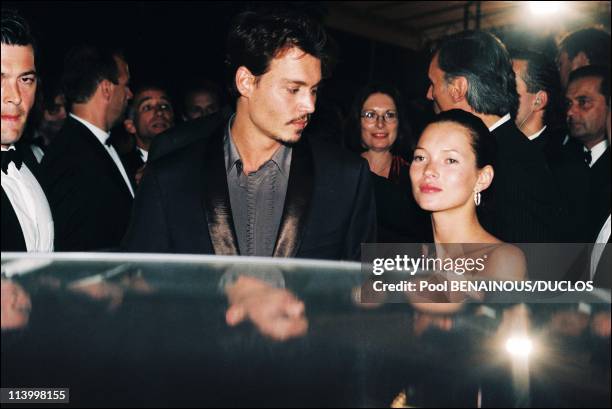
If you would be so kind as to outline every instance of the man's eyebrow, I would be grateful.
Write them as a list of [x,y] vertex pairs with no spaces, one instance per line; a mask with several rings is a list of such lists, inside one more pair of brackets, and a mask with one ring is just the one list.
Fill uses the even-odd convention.
[[[17,77],[21,77],[30,75],[34,75],[37,76],[37,74],[36,70],[31,70],[24,72],[17,75]],[[4,72],[1,73],[2,76],[6,76],[8,74]]]
[[146,96],[144,97],[138,101],[137,106],[140,107],[140,105],[141,105],[145,102],[152,99],[152,97],[148,96]]
[[[300,80],[284,79],[282,80],[286,83],[289,83],[301,86],[307,86],[309,85],[305,82]],[[321,81],[320,81],[311,87],[318,87],[321,83]]]

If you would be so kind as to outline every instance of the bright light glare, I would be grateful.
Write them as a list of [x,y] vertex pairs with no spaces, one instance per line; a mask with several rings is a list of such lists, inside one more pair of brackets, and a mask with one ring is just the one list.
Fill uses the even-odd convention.
[[531,352],[533,348],[533,343],[529,338],[521,337],[513,337],[508,339],[506,343],[506,349],[511,355],[516,356],[520,356],[524,357],[528,356]]
[[561,2],[553,1],[530,1],[530,8],[533,14],[539,15],[552,14],[556,13],[560,10],[561,6]]

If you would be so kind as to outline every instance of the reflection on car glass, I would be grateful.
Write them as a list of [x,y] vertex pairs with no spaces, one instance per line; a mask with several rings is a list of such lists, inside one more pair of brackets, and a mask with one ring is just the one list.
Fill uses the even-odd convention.
[[2,264],[2,276],[8,278],[15,276],[27,274],[46,267],[50,265],[54,261],[50,258],[48,259],[32,258],[24,258],[7,261]]
[[135,273],[137,274],[141,271],[135,267],[130,262],[125,264],[121,264],[113,268],[97,274],[78,279],[70,283],[70,287],[74,287],[85,286],[102,282],[126,273]]

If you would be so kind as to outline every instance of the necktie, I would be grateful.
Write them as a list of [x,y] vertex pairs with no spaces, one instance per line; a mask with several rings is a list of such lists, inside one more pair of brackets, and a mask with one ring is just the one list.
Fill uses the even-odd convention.
[[2,151],[1,156],[1,168],[4,173],[7,174],[9,163],[13,162],[18,170],[20,169],[23,161],[21,155],[19,151],[15,149],[11,149],[6,151]]
[[590,166],[592,159],[592,155],[590,150],[586,150],[583,152],[584,158],[584,160],[587,166]]

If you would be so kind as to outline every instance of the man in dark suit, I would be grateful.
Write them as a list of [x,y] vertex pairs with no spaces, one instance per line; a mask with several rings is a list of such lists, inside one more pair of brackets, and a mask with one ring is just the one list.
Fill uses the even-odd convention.
[[48,196],[54,213],[57,234],[56,249],[60,251],[92,251],[117,247],[126,231],[129,221],[134,189],[115,149],[108,143],[109,131],[121,118],[132,95],[128,85],[129,70],[124,58],[119,53],[86,46],[72,49],[66,57],[63,81],[66,98],[71,106],[71,112],[63,127],[50,146],[41,163],[44,175],[43,184]]
[[567,213],[543,153],[530,144],[511,119],[516,115],[518,100],[515,77],[509,55],[501,41],[489,33],[478,31],[466,31],[449,37],[442,42],[431,61],[428,74],[430,81],[427,97],[433,101],[436,112],[459,108],[478,116],[488,127],[498,146],[491,198],[481,213],[484,227],[503,241],[519,243],[558,241],[556,227]]
[[545,154],[549,166],[554,176],[560,191],[572,217],[568,218],[557,226],[559,241],[570,243],[582,243],[590,240],[584,228],[587,224],[588,170],[582,159],[570,154],[569,149],[561,145],[566,134],[564,105],[559,74],[554,61],[541,53],[525,50],[513,50],[511,54],[513,66],[516,76],[519,105],[515,121],[517,126],[532,144]]
[[20,15],[13,11],[3,9],[1,23],[2,107],[1,130],[2,164],[0,173],[2,182],[1,223],[1,251],[19,251],[48,252],[54,250],[54,228],[52,215],[45,195],[37,179],[37,163],[29,147],[18,143],[23,134],[29,114],[34,103],[38,80],[36,70],[34,41],[27,23]]
[[588,242],[594,242],[600,230],[610,213],[611,201],[611,162],[610,145],[606,135],[606,120],[610,102],[609,68],[597,66],[585,66],[574,71],[570,74],[566,97],[568,105],[567,120],[570,136],[582,146],[576,155],[582,157],[588,170],[588,178],[586,182],[589,188],[588,195],[587,226]]
[[[612,210],[601,226],[595,241],[595,251],[591,254],[590,267],[590,272],[596,286],[607,288],[612,288],[612,248],[610,245],[612,226]],[[606,132],[609,145],[612,137],[611,120],[612,113],[610,103],[610,96],[608,93],[606,123]],[[608,311],[608,324],[610,314]],[[609,194],[607,199],[609,201]]]
[[[246,12],[239,15],[232,26],[228,39],[227,62],[236,103],[236,114],[227,122],[220,123],[212,117],[199,120],[169,132],[170,140],[188,140],[187,133],[218,124],[207,139],[201,138],[185,148],[148,163],[134,206],[134,216],[125,239],[125,247],[128,251],[163,252],[312,258],[342,260],[359,260],[361,243],[374,241],[376,223],[375,205],[367,163],[330,145],[302,139],[302,133],[315,109],[317,90],[327,66],[326,37],[322,27],[299,12],[285,11]],[[304,332],[303,305],[277,282],[262,283],[262,277],[238,275],[225,278],[223,285],[230,302],[226,320],[232,326],[248,317],[267,333],[281,339]]]
[[121,156],[122,161],[133,184],[138,185],[142,176],[144,166],[147,161],[151,145],[156,136],[174,126],[175,115],[173,106],[168,94],[162,87],[155,85],[143,85],[138,88],[128,109],[124,125],[125,130],[135,138],[135,145],[133,150]]
[[[254,13],[240,15],[228,41],[228,64],[233,76],[232,86],[236,97],[236,113],[228,122],[210,121],[216,127],[209,138],[197,141],[185,148],[149,164],[134,206],[134,217],[125,240],[126,248],[131,251],[294,257],[359,260],[360,244],[372,240],[374,231],[374,202],[367,166],[363,161],[330,146],[300,138],[315,107],[316,94],[326,62],[323,30],[306,18],[292,16],[287,18],[290,32],[271,45],[257,37],[257,26],[266,27],[272,36],[279,29],[272,26],[273,18]],[[194,129],[206,133],[206,118],[168,132],[170,139],[187,139]],[[246,51],[241,47],[251,41],[258,43],[256,49]],[[310,33],[299,27],[300,23],[309,25]],[[246,32],[238,28],[240,24],[248,26]]]

